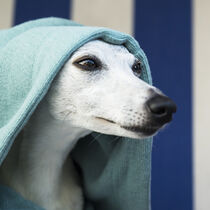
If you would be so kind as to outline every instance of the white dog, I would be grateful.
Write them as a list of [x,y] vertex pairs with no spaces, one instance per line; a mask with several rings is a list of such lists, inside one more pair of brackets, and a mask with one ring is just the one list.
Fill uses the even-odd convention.
[[141,60],[138,60],[123,46],[112,45],[99,40],[95,40],[84,45],[73,54],[53,82],[49,91],[38,107],[26,126],[16,139],[14,144],[1,168],[1,182],[11,187],[21,194],[22,196],[48,210],[82,210],[83,204],[83,198],[78,176],[70,159],[66,161],[68,156],[78,139],[94,131],[106,134],[136,138],[142,138],[154,135],[158,130],[171,120],[173,114],[176,110],[176,106],[170,99],[165,96],[156,88],[139,79],[142,69]]

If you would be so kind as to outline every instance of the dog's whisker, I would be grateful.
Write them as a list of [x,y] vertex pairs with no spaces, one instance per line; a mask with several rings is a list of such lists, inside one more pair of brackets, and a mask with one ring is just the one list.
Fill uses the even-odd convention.
[[66,114],[65,115],[62,121],[63,121],[64,124],[66,119],[70,114],[72,112],[68,111],[70,112],[66,112],[68,113]]
[[[93,138],[93,140],[88,144],[92,144],[92,143],[100,138],[102,138],[100,137],[106,134],[100,133],[98,135]],[[122,137],[120,136],[116,136],[116,137],[109,142],[110,143],[114,143],[112,142],[116,141]]]
[[87,145],[90,145],[94,142],[100,138],[98,137],[100,137],[105,134],[100,133],[95,137],[93,137],[93,140]]
[[95,137],[93,138],[96,139],[96,140],[103,135],[105,134],[100,133]]
[[[62,120],[61,120],[63,125],[65,125],[65,121],[67,117],[68,117],[70,113],[68,113],[70,112],[66,113]],[[61,130],[64,131],[65,126],[63,126]]]
[[98,139],[93,138],[89,143],[88,146],[89,146]]
[[[66,122],[65,122],[67,118],[71,113],[71,111],[70,111],[66,113],[62,121],[62,124],[65,125]],[[63,131],[65,127],[64,125],[62,129]]]
[[109,142],[110,143],[112,143],[116,141],[122,137],[118,136],[116,137]]

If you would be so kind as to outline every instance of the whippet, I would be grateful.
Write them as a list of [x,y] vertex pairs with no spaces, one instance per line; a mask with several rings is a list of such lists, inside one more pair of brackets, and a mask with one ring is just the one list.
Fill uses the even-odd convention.
[[47,94],[41,102],[25,127],[16,139],[10,151],[1,168],[1,182],[11,187],[21,194],[26,199],[30,200],[48,210],[82,210],[83,204],[83,197],[78,175],[71,160],[66,161],[68,155],[78,140],[82,137],[89,134],[93,131],[101,133],[140,139],[154,135],[161,128],[172,119],[172,115],[176,110],[176,105],[158,89],[148,84],[139,78],[142,73],[142,61],[137,59],[123,46],[109,44],[99,40],[94,40],[84,45],[76,51],[66,63],[52,83],[51,87]]

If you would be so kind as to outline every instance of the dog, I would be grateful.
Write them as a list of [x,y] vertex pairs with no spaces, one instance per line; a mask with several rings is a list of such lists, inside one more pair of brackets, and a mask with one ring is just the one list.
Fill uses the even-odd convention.
[[73,163],[70,158],[66,159],[78,140],[94,131],[101,133],[140,139],[154,135],[162,128],[171,121],[173,113],[176,113],[176,106],[174,102],[166,96],[157,88],[148,84],[140,79],[142,72],[142,61],[138,59],[132,54],[122,45],[114,45],[98,40],[94,40],[85,44],[76,51],[74,53],[66,63],[54,80],[47,94],[38,106],[34,113],[27,124],[16,139],[0,170],[0,179],[2,183],[14,189],[18,192],[25,198],[35,203],[48,210],[82,210],[83,206],[83,197],[79,177]]

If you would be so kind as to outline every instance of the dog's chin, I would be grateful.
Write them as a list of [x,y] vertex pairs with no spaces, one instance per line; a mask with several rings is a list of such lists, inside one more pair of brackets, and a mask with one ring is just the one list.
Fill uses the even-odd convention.
[[152,137],[156,135],[158,133],[159,129],[155,128],[139,127],[126,127],[126,125],[123,129],[126,131],[123,134],[123,136],[136,139],[142,139]]
[[160,127],[144,126],[120,126],[123,128],[128,131],[132,132],[133,133],[139,137],[139,136],[144,137],[151,137],[155,135],[157,135],[155,134],[159,131]]
[[156,135],[160,128],[161,127],[148,125],[140,126],[124,126],[114,122],[113,121],[102,118],[97,117],[93,127],[95,129],[93,129],[94,131],[110,135],[113,135],[125,137],[137,139],[141,139],[151,137],[155,135]]

